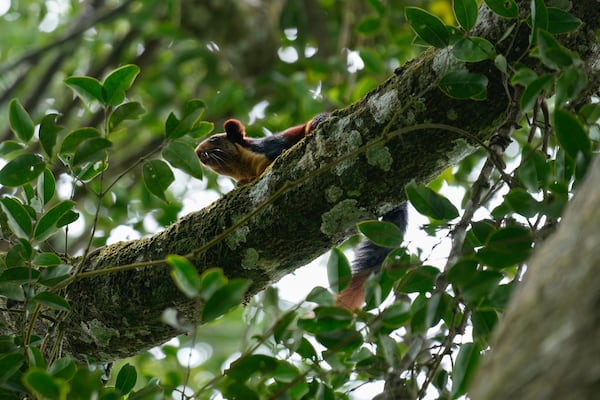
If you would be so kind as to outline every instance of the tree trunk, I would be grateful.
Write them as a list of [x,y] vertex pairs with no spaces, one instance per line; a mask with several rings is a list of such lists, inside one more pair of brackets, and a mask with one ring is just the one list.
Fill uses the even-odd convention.
[[490,351],[473,382],[471,398],[475,400],[530,399],[596,399],[600,390],[600,313],[600,230],[600,157],[596,157],[584,182],[565,212],[560,226],[556,233],[538,248],[528,264],[527,275],[517,292],[513,296],[503,319],[496,332]]
[[[83,263],[85,272],[130,265],[137,267],[79,279],[67,288],[72,307],[70,314],[60,325],[63,352],[79,358],[110,360],[132,355],[159,344],[180,333],[160,321],[163,311],[169,307],[177,308],[180,317],[194,321],[198,311],[198,303],[183,296],[171,281],[164,259],[169,254],[185,255],[200,271],[220,266],[230,278],[243,277],[253,281],[248,296],[253,295],[321,254],[354,233],[356,221],[380,215],[406,199],[403,188],[409,181],[427,182],[486,142],[504,124],[517,122],[505,119],[511,103],[502,81],[502,77],[491,61],[466,66],[489,77],[488,96],[486,101],[462,101],[450,99],[437,88],[438,79],[457,65],[447,50],[431,49],[406,65],[360,101],[345,109],[334,112],[315,132],[277,160],[260,180],[230,193],[203,210],[189,214],[170,227],[152,237],[108,246],[98,250]],[[579,50],[584,63],[590,66],[599,60],[600,47],[590,45],[600,21],[595,0],[578,1],[574,13],[587,22],[587,26],[567,38],[571,48]],[[475,33],[495,43],[515,21],[502,19],[484,10]],[[0,332],[21,329],[22,318],[16,313],[0,313]],[[522,23],[504,43],[514,43],[515,51],[528,40],[529,32]],[[42,335],[48,328],[42,318],[37,332]],[[538,59],[523,60],[533,68],[539,68]],[[446,128],[439,124],[460,126],[462,131]],[[595,81],[588,90],[597,90],[599,84]]]

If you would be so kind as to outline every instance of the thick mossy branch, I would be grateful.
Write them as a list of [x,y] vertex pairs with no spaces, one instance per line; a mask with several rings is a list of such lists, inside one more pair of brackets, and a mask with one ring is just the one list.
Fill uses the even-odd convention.
[[[249,297],[315,258],[353,233],[358,221],[380,215],[405,200],[403,187],[410,181],[427,182],[486,142],[505,121],[505,116],[511,100],[503,78],[491,61],[465,66],[489,77],[488,101],[461,101],[450,99],[437,89],[436,82],[457,64],[446,50],[431,50],[406,65],[363,99],[345,109],[336,111],[312,134],[278,159],[257,182],[233,191],[203,210],[189,214],[170,227],[150,238],[117,244],[100,249],[87,259],[84,266],[86,272],[129,265],[134,267],[118,272],[85,276],[68,287],[68,297],[74,309],[60,325],[63,352],[82,358],[111,360],[129,356],[164,342],[179,332],[163,323],[160,316],[167,307],[176,308],[181,318],[193,321],[198,314],[198,303],[181,294],[170,279],[168,267],[160,262],[169,254],[186,255],[201,272],[208,268],[221,267],[230,278],[241,277],[252,280]],[[580,48],[587,46],[582,56],[588,66],[598,61],[598,48],[589,43],[598,24],[597,18],[588,20],[590,25],[569,39]],[[509,23],[488,13],[477,29],[480,36],[496,38],[499,28]],[[526,42],[529,31],[518,28],[506,39],[513,43]],[[595,1],[581,1],[594,9]],[[537,60],[524,60],[536,68]],[[583,12],[577,15],[583,19],[587,18]]]

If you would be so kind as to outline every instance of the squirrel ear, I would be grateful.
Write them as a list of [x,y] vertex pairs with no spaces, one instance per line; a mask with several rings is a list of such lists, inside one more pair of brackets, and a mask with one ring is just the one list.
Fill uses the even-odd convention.
[[238,120],[234,119],[228,119],[224,124],[224,128],[228,139],[232,142],[237,143],[241,143],[244,141],[245,131],[244,125]]

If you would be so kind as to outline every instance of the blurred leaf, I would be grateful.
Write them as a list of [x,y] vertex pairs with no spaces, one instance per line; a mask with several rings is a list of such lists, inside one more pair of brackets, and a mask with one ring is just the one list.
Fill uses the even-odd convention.
[[476,0],[453,0],[453,7],[454,13],[458,22],[465,31],[468,31],[472,29],[477,21],[478,7]]
[[497,14],[503,17],[508,18],[518,18],[518,8],[515,0],[483,0],[489,8]]
[[58,359],[54,361],[48,369],[48,373],[55,377],[63,379],[67,381],[73,378],[77,370],[77,366],[71,358],[67,356]]
[[75,93],[81,97],[84,102],[89,103],[95,100],[103,104],[105,103],[104,91],[103,86],[99,81],[94,78],[85,76],[73,76],[66,79],[65,82]]
[[39,266],[55,266],[61,264],[62,262],[61,258],[56,254],[54,253],[47,252],[43,253],[40,253],[36,255],[33,261],[33,264]]
[[69,278],[72,270],[72,266],[65,264],[59,264],[61,265],[51,266],[43,269],[39,277],[38,282],[42,285],[47,287],[51,287]]
[[483,220],[471,222],[472,231],[475,236],[480,243],[481,244],[486,244],[489,238],[497,229],[493,222],[489,220]]
[[26,387],[44,398],[55,399],[61,398],[61,393],[66,392],[66,385],[51,376],[44,370],[36,368],[32,368],[27,371],[23,377],[23,382]]
[[167,263],[172,267],[170,274],[178,288],[189,298],[194,298],[199,295],[201,284],[200,277],[195,267],[184,257],[176,255],[168,255],[166,258]]
[[447,73],[440,81],[438,85],[442,91],[451,97],[459,99],[481,99],[487,97],[487,88],[488,80],[486,76],[478,73],[472,73],[466,70],[460,70]]
[[374,221],[365,221],[357,224],[358,230],[362,233],[372,242],[377,245],[382,247],[393,248],[398,247],[402,244],[403,238],[403,231],[391,222],[372,220]]
[[514,188],[505,196],[505,200],[512,210],[517,213],[527,218],[531,218],[537,215],[540,211],[540,204],[526,191],[522,189],[518,188]]
[[175,168],[177,168],[198,179],[202,179],[203,176],[202,169],[199,159],[195,152],[193,147],[184,142],[178,141],[170,141],[165,147],[162,152],[162,156],[166,160]]
[[64,215],[74,207],[76,203],[70,200],[66,200],[59,203],[46,212],[39,220],[35,227],[34,238],[38,241],[44,241],[53,235],[58,232],[58,223],[60,219]]
[[25,143],[29,142],[33,136],[34,132],[34,124],[28,113],[17,99],[12,99],[9,104],[9,122],[11,130],[14,132],[18,139]]
[[573,15],[558,8],[552,7],[547,7],[548,17],[548,28],[549,33],[553,34],[557,34],[568,33],[574,31],[578,29],[582,26],[583,22],[578,18]]
[[2,197],[0,201],[1,206],[8,219],[8,223],[10,228],[17,237],[24,238],[29,238],[32,232],[32,219],[31,217],[23,205],[17,199],[10,197]]
[[580,152],[587,157],[591,151],[591,143],[584,128],[576,117],[567,111],[559,108],[554,110],[554,125],[557,137],[561,145],[572,159],[576,159],[578,153]]
[[549,166],[545,155],[539,150],[535,150],[531,145],[527,144],[523,148],[521,157],[522,161],[517,172],[519,178],[525,185],[528,190],[535,192],[546,187],[550,174]]
[[418,185],[413,181],[406,186],[406,193],[408,198],[411,203],[419,213],[437,220],[449,220],[455,218],[459,215],[457,210],[447,198],[436,193],[424,185],[420,184]]
[[406,302],[398,302],[391,305],[385,309],[381,315],[383,325],[387,328],[396,329],[408,323],[411,317],[409,304]]
[[117,376],[115,386],[119,391],[121,395],[129,393],[134,387],[137,381],[137,373],[136,368],[128,363],[127,363],[121,367]]
[[493,233],[488,242],[487,246],[479,250],[477,254],[479,259],[485,264],[491,267],[498,268],[505,268],[525,261],[528,257],[531,251],[532,238],[529,230],[520,226],[508,226]]
[[10,154],[16,152],[23,150],[26,146],[23,144],[19,142],[11,140],[5,140],[0,143],[0,156],[5,156]]
[[27,153],[19,156],[7,163],[0,171],[0,184],[5,186],[12,187],[20,186],[34,179],[44,171],[46,165],[43,159],[36,155]]
[[356,349],[363,344],[363,338],[361,334],[355,330],[350,328],[346,329],[340,329],[333,331],[323,332],[316,335],[316,340],[325,347],[336,352],[351,351]]
[[243,279],[232,279],[225,286],[219,289],[209,298],[207,300],[203,307],[201,314],[201,322],[204,323],[211,321],[223,315],[241,304],[245,294],[250,286],[250,281]]
[[468,37],[461,39],[453,46],[453,55],[460,60],[470,62],[476,62],[494,58],[496,54],[494,47],[490,42],[485,39],[478,37]]
[[579,68],[572,66],[563,70],[556,82],[556,91],[555,106],[558,107],[564,106],[568,102],[576,99],[579,94],[588,86],[588,80],[586,72],[581,68]]
[[0,356],[0,384],[4,383],[21,368],[25,360],[24,356],[19,353],[11,353]]
[[125,92],[131,87],[140,70],[138,66],[130,64],[124,65],[112,71],[105,79],[103,83],[105,98],[105,102],[107,105],[116,106],[123,102],[126,96]]
[[537,52],[536,54],[547,67],[554,69],[559,69],[568,67],[574,64],[577,58],[576,55],[566,48],[561,45],[551,34],[544,30],[539,29],[537,33]]
[[71,161],[71,166],[77,166],[86,163],[90,163],[98,161],[102,161],[106,159],[107,155],[105,149],[111,148],[112,144],[110,140],[103,138],[91,138],[93,139],[86,140],[79,145]]
[[440,19],[422,9],[415,7],[406,7],[405,10],[406,18],[412,28],[419,37],[430,45],[439,48],[445,48],[449,43],[449,34],[447,28]]
[[46,114],[40,124],[39,134],[39,138],[41,146],[45,153],[51,158],[53,155],[53,150],[55,145],[56,145],[58,133],[62,131],[63,127],[56,124],[56,119],[58,118],[58,114]]
[[29,363],[29,367],[45,369],[46,367],[46,362],[39,348],[32,346],[27,346],[27,358]]
[[114,131],[120,124],[122,122],[126,120],[135,120],[140,119],[141,115],[145,113],[144,107],[138,102],[128,102],[118,106],[115,110],[111,112],[109,119],[109,131]]
[[245,381],[255,374],[269,374],[276,368],[278,361],[276,358],[270,356],[259,354],[254,354],[242,357],[233,362],[225,372],[227,376],[238,381]]
[[531,9],[532,39],[538,40],[539,36],[536,37],[536,33],[539,33],[538,30],[546,30],[548,27],[548,13],[547,8],[543,0],[531,0]]
[[480,348],[474,343],[463,343],[460,348],[452,373],[452,398],[455,399],[466,393],[467,388],[470,381],[478,367],[480,356]]
[[432,291],[436,280],[440,273],[440,270],[432,266],[422,266],[409,271],[408,273],[398,284],[397,291],[400,293],[423,293]]
[[206,106],[201,100],[192,99],[185,104],[180,121],[171,113],[166,121],[165,128],[166,137],[170,139],[176,139],[183,136],[192,130],[204,112]]
[[166,202],[165,191],[175,179],[173,173],[167,164],[161,160],[150,160],[143,164],[143,175],[144,183],[148,191],[160,199]]
[[382,74],[385,70],[385,66],[384,62],[379,55],[375,52],[371,51],[368,49],[361,49],[360,52],[360,56],[364,63],[366,68],[371,72],[377,74]]
[[204,300],[211,298],[215,292],[225,286],[228,282],[222,270],[217,268],[212,268],[203,272],[200,278],[200,294]]
[[380,18],[374,17],[364,17],[358,24],[356,28],[359,33],[366,35],[372,35],[379,31],[381,27],[381,22]]
[[330,288],[336,293],[340,293],[343,289],[347,287],[350,282],[352,275],[350,265],[347,258],[341,250],[336,247],[331,250],[327,265],[328,279]]
[[543,75],[533,81],[526,87],[521,96],[520,107],[523,112],[527,112],[533,108],[538,97],[543,93],[547,93],[552,90],[553,82],[553,77],[550,75]]
[[67,300],[60,296],[56,294],[47,291],[43,291],[35,295],[32,299],[34,301],[41,305],[45,306],[49,308],[61,311],[69,311],[71,307]]

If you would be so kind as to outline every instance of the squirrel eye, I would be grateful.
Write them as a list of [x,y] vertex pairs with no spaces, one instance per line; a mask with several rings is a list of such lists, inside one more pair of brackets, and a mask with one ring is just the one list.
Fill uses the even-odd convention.
[[214,144],[215,144],[219,143],[219,139],[220,138],[212,136],[214,137],[209,138],[209,143]]

